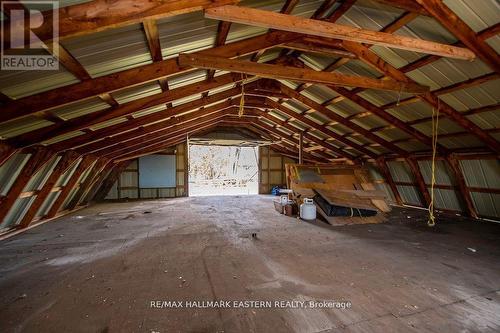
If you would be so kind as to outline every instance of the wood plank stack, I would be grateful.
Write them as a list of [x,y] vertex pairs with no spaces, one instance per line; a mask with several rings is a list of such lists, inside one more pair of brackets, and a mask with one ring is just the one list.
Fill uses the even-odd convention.
[[287,187],[293,190],[293,198],[300,204],[304,198],[315,198],[318,215],[323,217],[328,223],[334,225],[380,223],[385,220],[384,214],[392,210],[386,201],[385,193],[376,189],[369,176],[368,170],[362,166],[350,165],[314,165],[286,164]]

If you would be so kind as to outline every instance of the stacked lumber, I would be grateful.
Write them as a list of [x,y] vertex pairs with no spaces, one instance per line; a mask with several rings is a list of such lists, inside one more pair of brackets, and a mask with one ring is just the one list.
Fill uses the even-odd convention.
[[[287,187],[293,191],[294,199],[299,203],[305,198],[314,198],[318,214],[324,218],[327,222],[333,225],[380,223],[385,220],[384,214],[392,210],[386,201],[385,193],[376,189],[369,176],[368,170],[364,167],[352,165],[314,165],[286,164]],[[332,216],[332,211],[341,212],[339,216]],[[339,209],[326,209],[326,206]]]

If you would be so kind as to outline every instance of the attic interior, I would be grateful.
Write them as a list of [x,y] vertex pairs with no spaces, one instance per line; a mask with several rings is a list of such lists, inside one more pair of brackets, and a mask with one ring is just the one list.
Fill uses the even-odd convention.
[[[0,332],[500,332],[500,123],[499,102],[500,4],[495,0],[115,0],[64,0],[51,2],[2,1],[2,51],[0,87]],[[31,65],[22,59],[36,59]]]

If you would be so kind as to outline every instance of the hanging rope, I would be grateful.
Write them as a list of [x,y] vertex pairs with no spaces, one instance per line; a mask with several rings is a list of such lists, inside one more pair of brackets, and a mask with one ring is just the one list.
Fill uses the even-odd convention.
[[437,145],[438,137],[439,115],[440,99],[439,101],[439,97],[437,103],[437,108],[433,108],[432,113],[432,154],[431,177],[431,198],[428,210],[429,210],[429,214],[428,225],[430,227],[435,227],[434,202],[434,189],[436,181],[436,168],[435,164],[436,160]]
[[242,76],[241,89],[241,97],[239,106],[238,115],[241,118],[243,116],[244,110],[244,80],[243,73],[240,75]]

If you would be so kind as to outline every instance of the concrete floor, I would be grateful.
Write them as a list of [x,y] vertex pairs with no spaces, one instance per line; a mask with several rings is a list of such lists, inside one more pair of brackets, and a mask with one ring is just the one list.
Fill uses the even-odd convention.
[[[99,204],[38,227],[0,243],[0,332],[315,332],[500,332],[500,224],[467,221],[459,218],[442,220],[437,228],[430,230],[426,227],[424,211],[396,208],[386,224],[331,227],[320,222],[307,223],[275,213],[269,196],[246,197],[203,197],[139,202]],[[353,304],[350,309],[321,309],[301,308],[161,309],[151,308],[151,300],[201,301],[214,299],[271,301],[348,300]],[[256,231],[257,240],[249,236]]]

